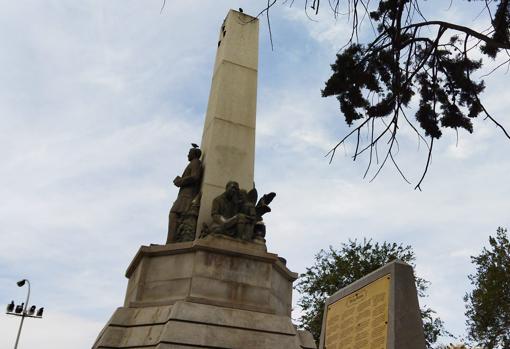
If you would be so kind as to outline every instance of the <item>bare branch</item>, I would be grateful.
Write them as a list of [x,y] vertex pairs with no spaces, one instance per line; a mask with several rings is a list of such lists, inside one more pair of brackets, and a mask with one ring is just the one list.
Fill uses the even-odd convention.
[[429,167],[432,154],[433,144],[434,139],[435,138],[431,137],[430,147],[429,148],[426,165],[421,177],[418,183],[415,187],[414,189],[416,190],[417,189],[421,191],[422,191],[421,186],[422,183],[425,177]]
[[510,49],[510,45],[503,42],[496,41],[489,37],[470,28],[463,26],[447,22],[441,21],[429,21],[425,22],[415,23],[402,28],[402,29],[422,27],[426,26],[437,25],[441,27],[454,30],[468,34],[481,40],[488,44],[489,44],[497,48],[504,49]]

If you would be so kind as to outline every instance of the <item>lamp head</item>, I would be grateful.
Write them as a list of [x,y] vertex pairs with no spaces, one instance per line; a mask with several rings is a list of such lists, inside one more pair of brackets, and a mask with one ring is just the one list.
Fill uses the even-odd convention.
[[11,303],[7,305],[7,312],[13,312],[15,306],[14,301],[11,301]]
[[35,313],[36,307],[34,304],[33,306],[31,306],[28,313],[29,315],[33,315]]
[[18,287],[20,287],[24,286],[24,285],[26,281],[26,279],[24,279],[17,282]]
[[15,313],[18,314],[19,314],[23,312],[24,304],[23,302],[21,305],[17,305],[15,309]]
[[44,308],[42,306],[37,312],[36,316],[41,317],[42,317]]

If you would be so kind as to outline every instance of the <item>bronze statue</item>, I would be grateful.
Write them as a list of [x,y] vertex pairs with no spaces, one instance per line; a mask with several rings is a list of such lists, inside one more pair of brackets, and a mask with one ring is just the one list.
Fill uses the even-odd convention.
[[[262,216],[267,213],[272,211],[269,205],[275,197],[277,193],[271,192],[267,194],[264,194],[255,207],[256,215],[256,223],[254,229],[254,237],[261,239],[265,241],[266,229],[263,220]],[[255,194],[254,203],[257,198],[257,194],[255,190]]]
[[179,242],[192,241],[195,239],[195,235],[197,224],[198,217],[199,213],[200,203],[201,194],[198,194],[193,200],[188,210],[183,214],[179,224],[175,235],[174,242]]
[[213,200],[211,213],[213,221],[210,231],[206,231],[204,235],[211,233],[224,234],[236,238],[249,241],[256,239],[264,240],[265,232],[265,227],[262,219],[262,215],[271,211],[268,205],[276,195],[275,193],[265,194],[256,205],[258,193],[255,188],[248,192],[239,188],[239,184],[233,180],[227,183],[225,192]]
[[184,218],[184,214],[191,208],[193,199],[199,194],[203,170],[202,163],[200,160],[201,151],[196,144],[192,144],[193,148],[189,149],[188,157],[189,163],[183,172],[182,176],[177,176],[173,181],[174,185],[180,188],[177,198],[170,210],[169,217],[167,244],[177,241],[176,236],[177,230]]
[[251,240],[253,233],[253,229],[255,222],[255,213],[249,205],[246,199],[246,191],[240,191],[238,182],[231,181],[227,183],[225,192],[213,200],[211,212],[213,222],[210,229],[214,233],[219,233],[245,240]]

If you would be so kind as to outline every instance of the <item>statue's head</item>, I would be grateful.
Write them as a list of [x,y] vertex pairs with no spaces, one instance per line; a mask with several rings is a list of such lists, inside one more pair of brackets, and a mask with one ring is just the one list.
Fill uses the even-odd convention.
[[194,159],[198,159],[200,158],[202,153],[200,149],[194,147],[190,149],[188,155],[188,160],[190,161]]
[[239,188],[239,184],[235,181],[229,181],[226,186],[226,193],[229,198],[230,198],[234,197],[238,195],[240,190]]

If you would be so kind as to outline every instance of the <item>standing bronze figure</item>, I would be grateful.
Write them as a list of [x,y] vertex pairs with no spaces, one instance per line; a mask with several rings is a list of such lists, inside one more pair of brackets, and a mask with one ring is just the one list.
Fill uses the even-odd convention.
[[182,220],[184,213],[186,213],[191,206],[193,199],[199,194],[203,170],[202,163],[200,160],[201,152],[197,145],[192,144],[193,148],[189,149],[188,157],[189,163],[181,176],[177,176],[173,181],[174,185],[180,188],[177,198],[171,208],[169,213],[168,234],[166,244],[168,244],[176,241],[176,235],[177,229]]

